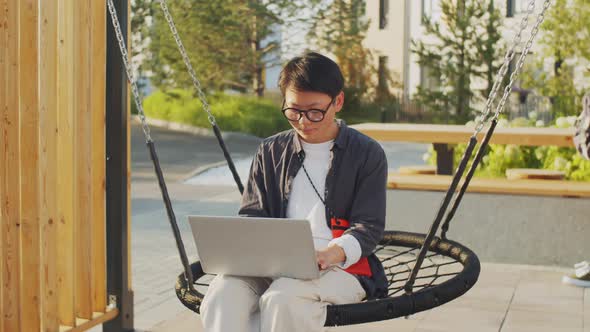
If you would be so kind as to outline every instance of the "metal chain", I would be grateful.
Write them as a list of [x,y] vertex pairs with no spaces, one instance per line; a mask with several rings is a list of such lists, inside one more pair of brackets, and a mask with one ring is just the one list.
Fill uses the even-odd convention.
[[487,100],[484,112],[476,118],[476,135],[482,130],[491,111],[492,105],[495,100],[501,83],[508,70],[510,63],[514,57],[516,46],[520,44],[523,32],[528,25],[529,16],[534,12],[535,4],[535,0],[530,0],[527,8],[526,15],[521,20],[518,31],[504,57],[504,62],[500,68]]
[[179,35],[165,0],[160,0],[160,4],[162,9],[164,13],[164,16],[169,26],[175,40],[188,71],[193,83],[193,85],[196,90],[198,94],[198,97],[202,104],[204,110],[207,112],[209,121],[212,126],[215,126],[216,122],[215,118],[212,114],[204,92],[202,90],[201,84],[196,75],[189,58],[185,48]]
[[107,0],[107,4],[111,18],[112,23],[115,30],[116,36],[126,72],[129,81],[131,86],[132,92],[142,125],[142,129],[144,133],[147,142],[152,142],[149,125],[148,126],[142,105],[142,99],[129,63],[129,57],[127,49],[114,4],[112,0]]
[[544,3],[543,8],[539,15],[537,16],[537,20],[532,30],[529,38],[523,52],[520,56],[516,65],[515,69],[510,76],[510,80],[509,84],[505,87],[503,96],[495,111],[493,119],[497,119],[499,115],[503,110],[506,101],[511,91],[513,85],[519,75],[525,59],[529,52],[532,47],[533,42],[539,30],[539,26],[543,21],[545,17],[545,13],[551,4],[551,0],[545,0]]

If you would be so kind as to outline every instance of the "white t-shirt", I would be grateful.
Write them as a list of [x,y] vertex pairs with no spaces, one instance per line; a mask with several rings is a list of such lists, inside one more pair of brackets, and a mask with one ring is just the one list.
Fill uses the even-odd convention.
[[[333,244],[340,246],[344,251],[346,255],[346,260],[341,266],[346,268],[355,263],[361,258],[361,250],[360,243],[351,234],[346,234],[336,239],[333,238],[330,228],[328,227],[324,205],[314,190],[302,167],[298,172],[293,181],[287,208],[287,218],[306,219],[310,221],[315,250],[323,249]],[[325,183],[327,174],[331,163],[331,148],[333,144],[333,140],[327,142],[314,144],[305,142],[300,140],[302,147],[305,152],[305,156],[304,165],[319,194],[324,198]]]

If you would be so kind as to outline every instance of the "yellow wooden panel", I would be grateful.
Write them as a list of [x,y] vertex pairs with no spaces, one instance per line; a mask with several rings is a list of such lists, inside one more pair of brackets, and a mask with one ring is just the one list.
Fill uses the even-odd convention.
[[[530,179],[514,181],[515,180],[499,179],[473,178],[468,188],[468,192],[477,193],[506,194],[542,196],[583,197],[590,197],[590,182],[583,182],[556,180],[546,180]],[[446,191],[450,184],[452,177],[447,175],[402,175],[393,173],[388,176],[388,189],[415,190],[438,191]]]
[[38,21],[39,17],[37,0],[21,0],[20,13],[20,56],[21,62],[20,71],[20,136],[21,148],[20,152],[21,164],[21,224],[20,228],[21,236],[21,275],[22,286],[20,290],[21,298],[21,322],[23,331],[38,331],[40,327],[40,226],[40,209],[39,194],[40,190],[39,173],[39,110],[38,87],[38,58],[39,54],[38,41]]
[[92,250],[94,283],[92,287],[93,293],[93,311],[104,311],[106,306],[106,254],[105,193],[105,170],[106,166],[105,155],[105,103],[106,93],[105,89],[106,71],[106,1],[92,1],[91,15],[92,29],[91,44],[92,54],[91,104],[92,116],[92,209],[93,213],[92,220]]
[[0,144],[0,157],[7,161],[5,165],[4,172],[0,178],[0,184],[5,195],[4,200],[0,206],[4,220],[2,224],[3,250],[2,286],[3,290],[2,298],[3,306],[3,322],[2,331],[20,331],[21,327],[19,318],[20,314],[20,244],[19,226],[20,222],[20,165],[19,152],[20,148],[19,135],[20,130],[19,119],[19,101],[20,81],[19,72],[20,60],[18,50],[19,24],[20,19],[19,14],[20,0],[6,0],[6,47],[1,47],[6,54],[7,68],[6,74],[7,79],[11,84],[6,85],[6,108],[2,110],[4,125],[2,136],[2,141],[11,144]]
[[[365,123],[351,126],[363,133],[379,141],[401,141],[427,143],[467,143],[469,139],[474,133],[474,128],[460,125],[409,124],[405,124],[389,123],[385,124],[375,123]],[[491,140],[490,144],[514,144],[532,146],[540,146],[551,145],[569,147],[573,147],[573,129],[553,128],[535,128],[527,127],[525,128],[496,128]],[[478,138],[481,142],[484,133],[479,134]]]
[[58,0],[58,12],[59,18],[58,33],[60,42],[58,49],[59,54],[58,61],[58,143],[57,152],[59,163],[59,172],[57,173],[58,193],[59,200],[58,205],[58,212],[59,220],[57,224],[57,254],[59,258],[57,262],[58,308],[60,324],[74,326],[75,322],[74,293],[74,193],[74,124],[74,6],[74,0]]
[[[5,46],[0,49],[0,142],[4,142],[4,134],[6,130],[4,121],[8,107],[7,106],[7,90],[8,74],[7,55],[8,50]],[[1,206],[4,205],[5,199],[4,192],[5,188],[0,179],[0,330],[3,331],[4,319],[3,295],[4,285],[3,281],[4,265],[3,227],[1,227],[8,220],[3,217],[4,210]],[[7,45],[7,12],[2,9],[7,8],[7,0],[0,0],[0,45]],[[5,177],[5,168],[6,160],[3,149],[0,147],[0,178]]]
[[41,136],[39,162],[40,171],[41,251],[41,302],[41,327],[43,331],[56,331],[59,326],[58,318],[57,285],[57,238],[56,234],[57,208],[57,132],[58,128],[57,117],[58,78],[57,76],[58,56],[57,50],[58,42],[57,28],[58,22],[58,8],[55,3],[47,1],[40,1],[39,39],[40,43],[39,72],[40,92],[40,112],[39,119]]
[[89,0],[75,1],[75,60],[74,65],[75,81],[75,131],[75,197],[76,201],[75,212],[75,265],[76,269],[75,276],[75,300],[76,316],[87,320],[92,318],[92,259],[91,255],[92,241],[92,213],[91,194],[92,164],[91,141],[92,137],[91,124],[92,117],[90,103],[90,75],[91,71],[90,52],[90,21]]

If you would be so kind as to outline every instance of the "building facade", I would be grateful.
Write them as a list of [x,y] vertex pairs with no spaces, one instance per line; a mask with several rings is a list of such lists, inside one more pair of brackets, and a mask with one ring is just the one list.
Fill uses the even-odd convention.
[[[397,74],[403,87],[401,92],[408,96],[412,96],[417,90],[417,86],[435,87],[437,82],[427,74],[427,69],[421,68],[417,61],[417,56],[410,51],[412,40],[420,40],[428,42],[429,36],[425,36],[423,17],[428,15],[434,22],[441,19],[440,0],[367,0],[366,5],[366,13],[371,22],[364,45],[375,52],[375,63],[392,73]],[[521,19],[526,13],[531,0],[496,0],[495,4],[504,16],[503,25],[501,32],[506,45],[510,45],[519,29]],[[535,17],[529,17],[529,28],[523,33],[521,42],[517,49],[517,53],[523,49],[537,14],[542,8],[543,0],[535,0]],[[590,87],[588,79],[581,73],[585,70],[574,70],[576,85]],[[531,50],[533,54],[539,51],[540,47],[537,41]],[[552,59],[547,58],[544,65],[550,69],[553,64]],[[588,68],[588,63],[576,63],[578,67]],[[475,81],[474,88],[479,88],[484,83]],[[512,66],[516,63],[519,52],[513,61]]]

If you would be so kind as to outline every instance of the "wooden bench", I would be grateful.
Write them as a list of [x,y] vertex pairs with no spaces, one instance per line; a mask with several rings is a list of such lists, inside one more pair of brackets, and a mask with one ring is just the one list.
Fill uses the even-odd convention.
[[[540,196],[575,197],[579,197],[590,198],[590,182],[581,182],[558,180],[525,179],[516,181],[505,179],[472,178],[467,191],[471,193],[481,193],[504,194],[517,195]],[[445,175],[404,175],[397,173],[390,173],[388,177],[388,189],[430,191],[446,191],[450,185],[453,176]]]
[[[462,125],[409,124],[389,123],[364,123],[350,126],[353,128],[379,141],[398,141],[422,143],[432,143],[437,153],[437,174],[452,174],[454,170],[453,159],[453,144],[467,143],[474,132],[474,128]],[[513,128],[497,127],[491,139],[490,144],[513,144],[525,146],[550,146],[573,147],[573,136],[574,132],[572,128],[547,128],[525,127]],[[480,143],[485,130],[477,136]]]

